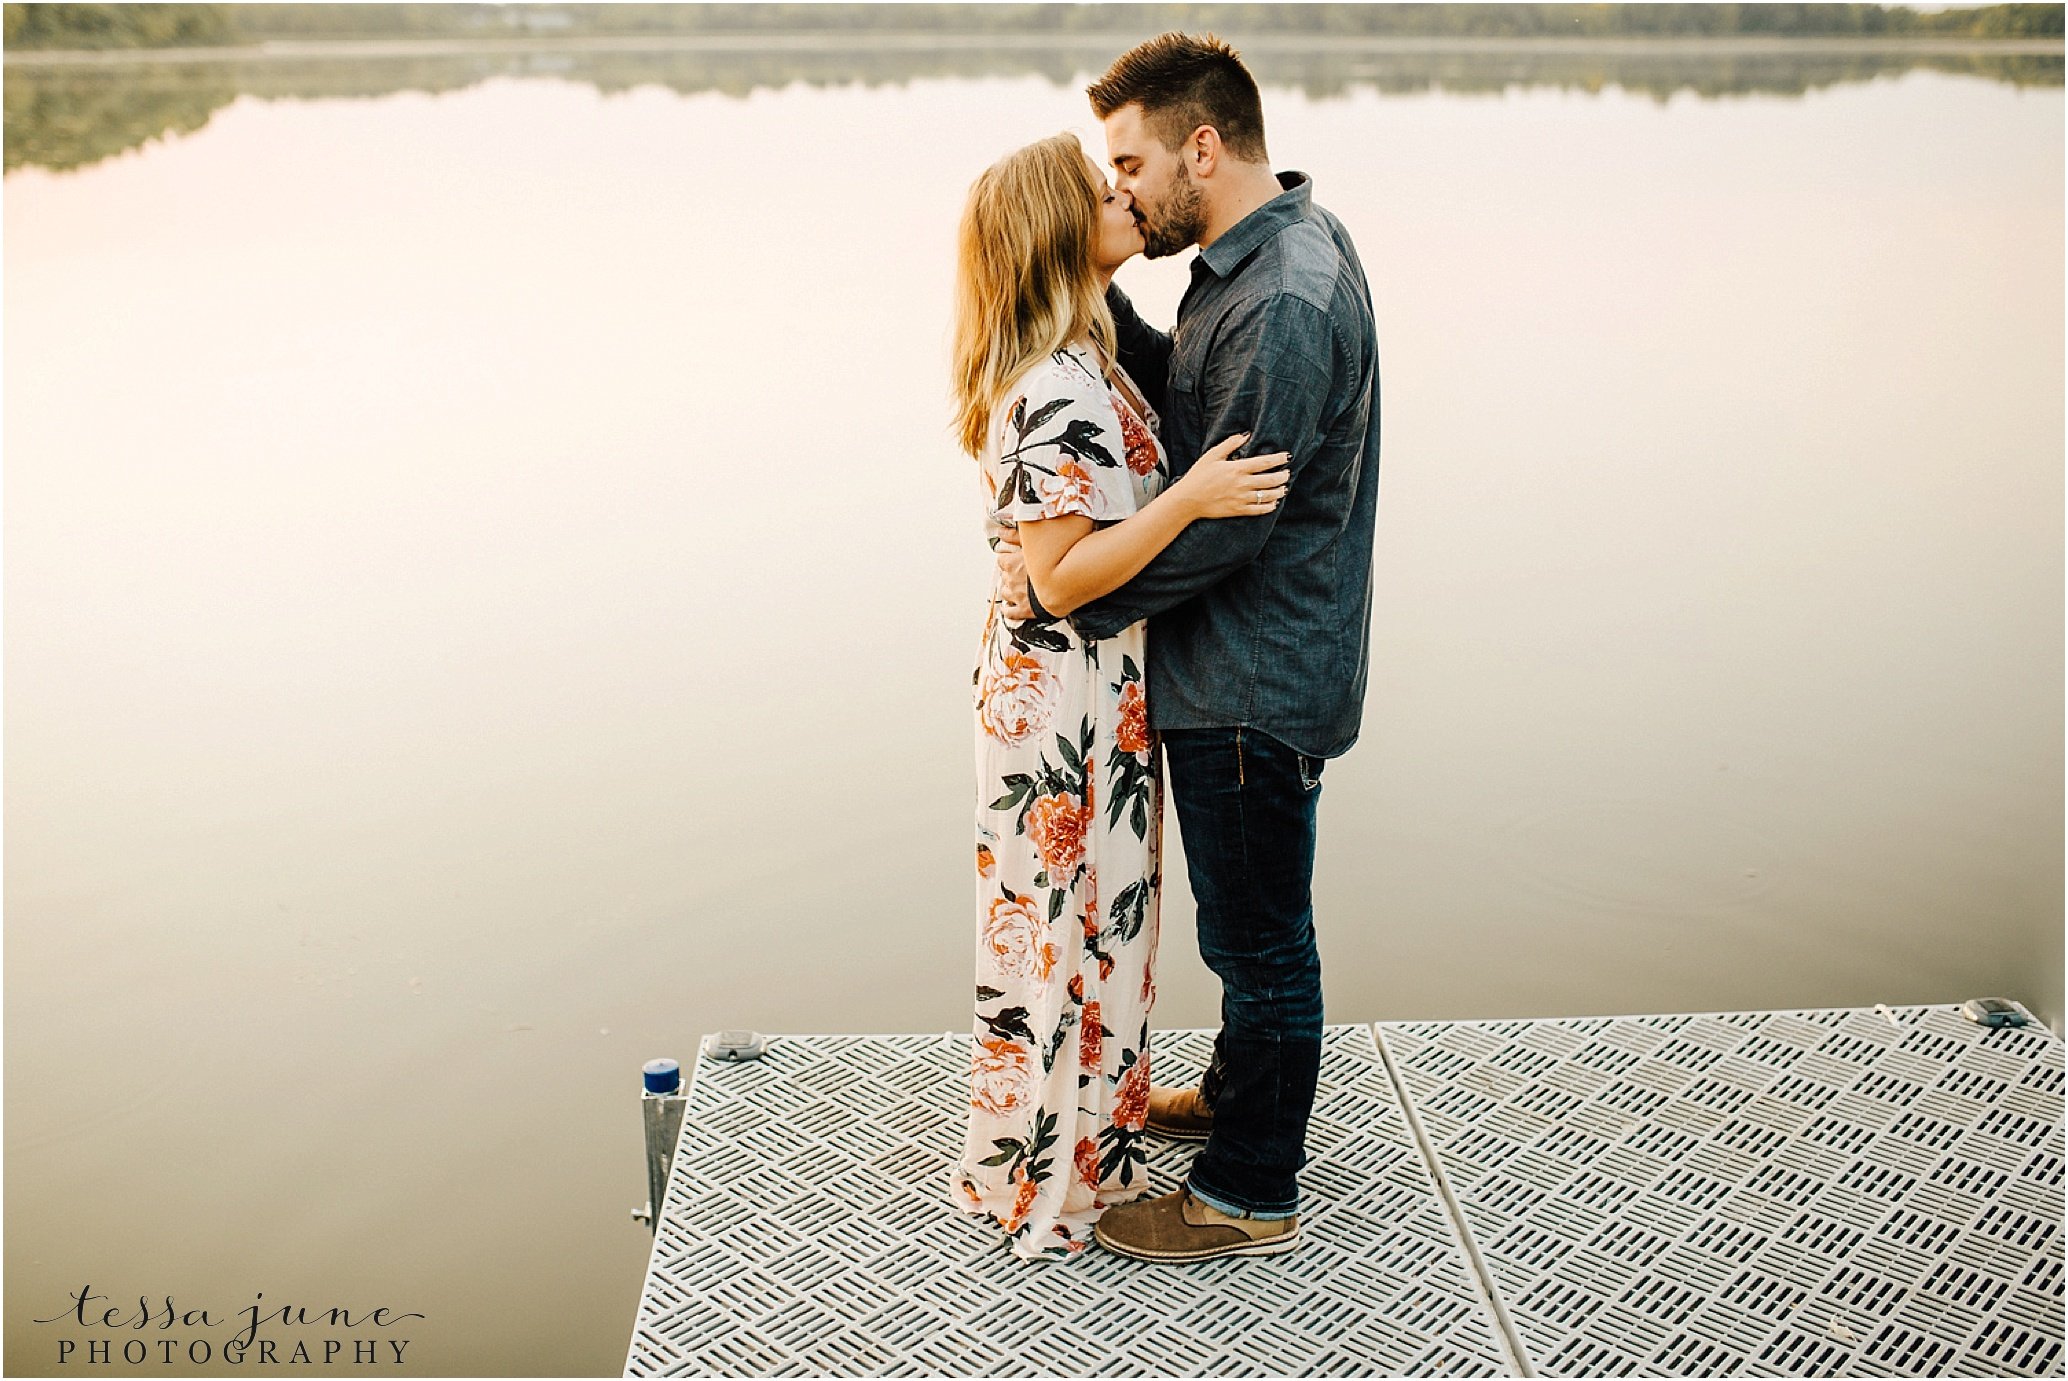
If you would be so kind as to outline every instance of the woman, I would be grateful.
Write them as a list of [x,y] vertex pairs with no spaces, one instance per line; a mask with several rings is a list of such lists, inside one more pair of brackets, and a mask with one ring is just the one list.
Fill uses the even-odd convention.
[[1115,269],[1144,246],[1128,201],[1108,187],[1073,135],[1059,134],[1003,158],[973,184],[960,231],[954,359],[958,441],[980,464],[990,545],[1017,527],[1033,588],[1055,619],[1010,624],[992,595],[974,679],[978,770],[978,943],[975,1034],[965,1146],[947,1186],[955,1206],[1002,1229],[1020,1257],[1063,1257],[1085,1248],[1099,1212],[1149,1189],[1141,1142],[1149,1083],[1152,962],[1157,937],[1162,783],[1144,703],[1145,625],[1087,644],[1061,615],[1122,585],[1193,520],[1255,514],[1284,496],[1284,454],[1232,459],[1240,434],[1214,447],[1173,484],[1150,409],[1113,357],[1114,328],[1103,297]]

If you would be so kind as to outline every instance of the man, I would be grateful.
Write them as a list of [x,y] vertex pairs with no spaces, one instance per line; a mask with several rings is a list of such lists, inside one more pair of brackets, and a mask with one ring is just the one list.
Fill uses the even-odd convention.
[[[1084,638],[1102,638],[1149,616],[1149,708],[1163,745],[1196,902],[1202,958],[1224,983],[1221,1030],[1199,1088],[1153,1090],[1147,1125],[1165,1135],[1206,1140],[1184,1186],[1171,1195],[1108,1208],[1095,1231],[1108,1249],[1149,1260],[1180,1261],[1291,1250],[1298,1234],[1298,1180],[1322,1054],[1323,1006],[1310,896],[1318,792],[1325,759],[1343,754],[1357,737],[1366,682],[1379,433],[1377,347],[1368,286],[1341,222],[1312,202],[1310,178],[1270,171],[1257,86],[1235,52],[1216,38],[1168,33],[1125,53],[1087,93],[1104,127],[1118,189],[1130,195],[1151,258],[1201,247],[1171,335],[1147,327],[1118,288],[1109,291],[1123,362],[1162,416],[1164,448],[1181,471],[1218,439],[1248,430],[1248,452],[1289,451],[1290,490],[1275,512],[1193,524],[1129,583],[1070,615]],[[1001,548],[1011,618],[1048,617],[1028,597],[1018,549]]]

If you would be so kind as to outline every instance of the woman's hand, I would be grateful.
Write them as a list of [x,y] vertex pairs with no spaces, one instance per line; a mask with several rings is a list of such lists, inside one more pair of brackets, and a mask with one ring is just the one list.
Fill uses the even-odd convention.
[[1284,497],[1289,479],[1289,453],[1279,452],[1235,458],[1232,454],[1250,435],[1238,432],[1206,451],[1192,467],[1172,485],[1195,518],[1218,518],[1262,515],[1271,512]]

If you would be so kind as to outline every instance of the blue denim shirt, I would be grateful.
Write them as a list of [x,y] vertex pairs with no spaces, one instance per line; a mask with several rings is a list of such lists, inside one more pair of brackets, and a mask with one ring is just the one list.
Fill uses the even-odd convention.
[[1162,416],[1162,438],[1175,477],[1216,441],[1249,430],[1243,453],[1290,452],[1290,483],[1284,501],[1269,515],[1195,521],[1126,585],[1069,616],[1083,638],[1103,638],[1148,617],[1148,707],[1155,729],[1254,726],[1311,757],[1340,756],[1358,737],[1367,678],[1380,429],[1377,339],[1369,289],[1355,249],[1338,218],[1311,201],[1311,178],[1289,171],[1278,176],[1285,191],[1244,218],[1198,254],[1170,336],[1144,324],[1118,288],[1109,289],[1122,362]]

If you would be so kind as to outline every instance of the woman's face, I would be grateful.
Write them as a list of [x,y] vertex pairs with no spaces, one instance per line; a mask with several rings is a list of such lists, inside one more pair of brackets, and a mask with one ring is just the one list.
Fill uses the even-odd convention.
[[1094,174],[1102,190],[1094,243],[1094,261],[1099,270],[1111,272],[1144,248],[1143,234],[1134,216],[1132,203],[1126,195],[1115,190],[1095,170]]

